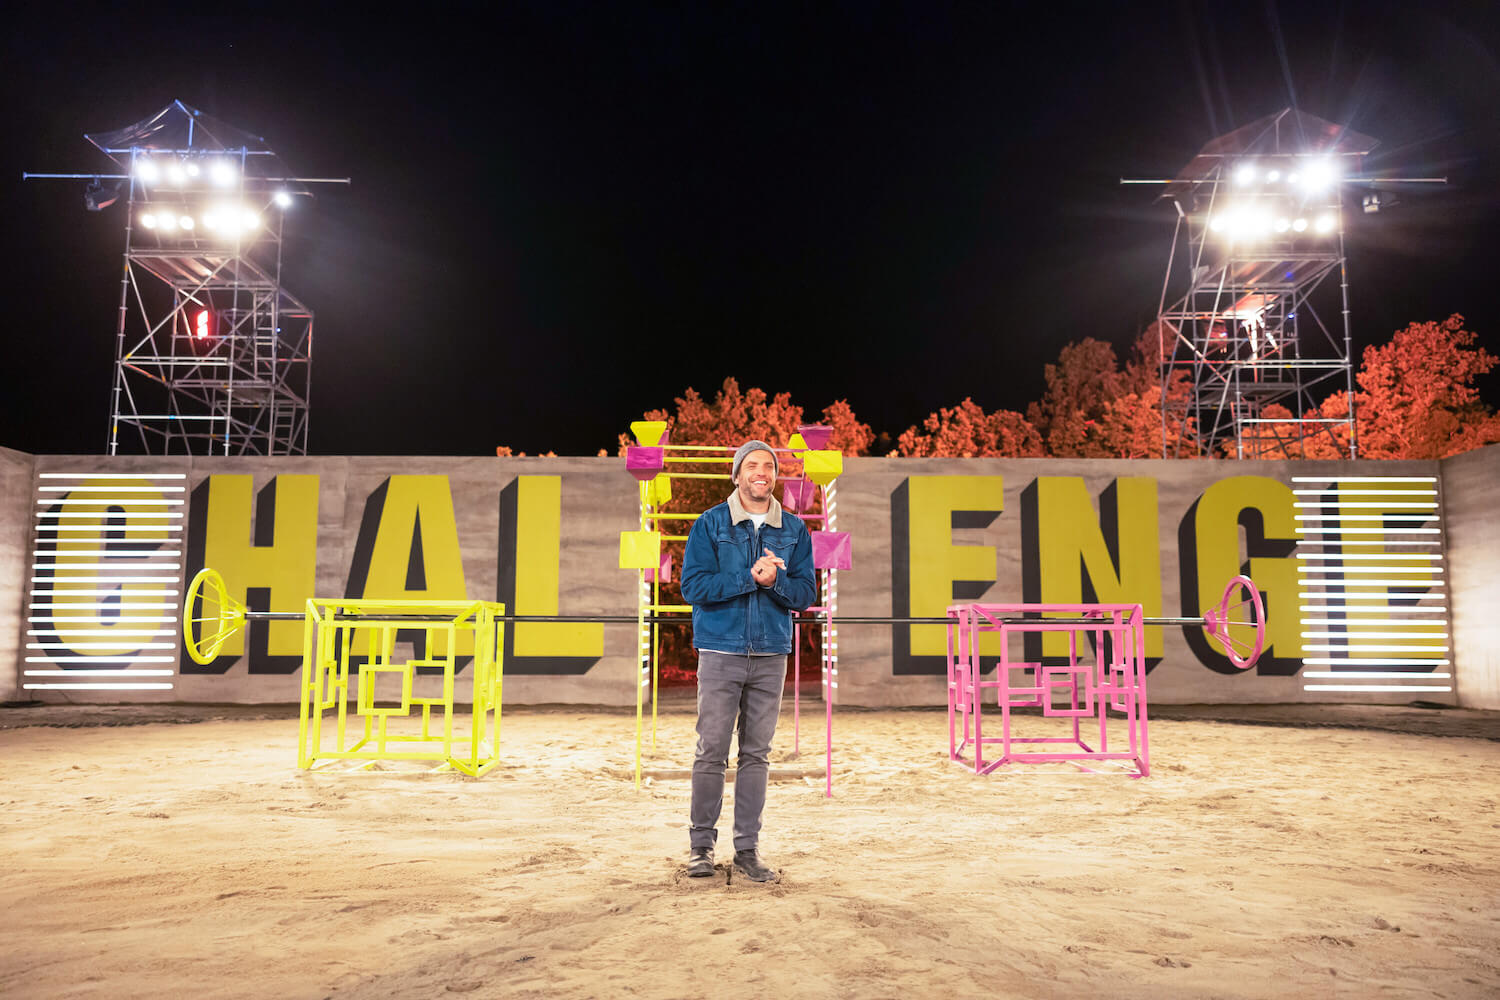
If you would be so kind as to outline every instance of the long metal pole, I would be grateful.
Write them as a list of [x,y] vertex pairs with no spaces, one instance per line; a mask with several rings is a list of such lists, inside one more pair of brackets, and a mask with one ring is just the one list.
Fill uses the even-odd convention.
[[[577,623],[691,625],[691,618],[687,616],[561,615],[495,615],[494,621],[510,623]],[[451,621],[451,615],[398,612],[388,614],[361,612],[334,614],[332,620],[349,621]],[[839,618],[840,624],[879,625],[945,624],[953,620],[947,617],[923,616],[890,617],[857,616]],[[1107,619],[1085,617],[1073,618],[1048,618],[1025,616],[1005,616],[995,620],[1008,623],[1036,623],[1078,625],[1109,624]],[[247,621],[301,621],[306,618],[304,612],[270,612],[244,611],[242,617]],[[1142,617],[1143,624],[1161,626],[1192,626],[1205,624],[1201,617]],[[821,615],[792,618],[797,625],[826,625],[826,618]]]
[[111,399],[111,410],[107,442],[107,455],[114,456],[117,452],[121,393],[124,374],[124,346],[125,330],[128,312],[128,296],[130,284],[132,221],[134,216],[135,182],[132,176],[130,182],[125,233],[125,244],[122,256],[122,271],[120,297],[117,321],[117,340]]
[[1345,251],[1342,200],[1340,198],[1338,210],[1338,228],[1340,279],[1344,341],[1344,363],[1346,378],[1346,397],[1348,405],[1348,419],[1350,435],[1350,460],[1358,459],[1358,439],[1353,376],[1351,327],[1349,301],[1347,269],[1347,259]]

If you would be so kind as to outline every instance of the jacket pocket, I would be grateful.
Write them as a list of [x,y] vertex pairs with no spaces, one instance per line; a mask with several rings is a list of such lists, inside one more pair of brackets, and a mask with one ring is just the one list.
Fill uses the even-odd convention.
[[761,544],[763,548],[768,548],[789,567],[796,540],[796,535],[782,529],[783,530],[769,531],[763,530],[761,534]]

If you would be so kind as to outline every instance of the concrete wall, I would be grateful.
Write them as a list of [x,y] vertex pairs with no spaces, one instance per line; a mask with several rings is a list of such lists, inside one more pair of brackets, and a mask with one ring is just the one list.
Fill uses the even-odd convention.
[[0,447],[0,568],[4,568],[0,575],[0,699],[17,698],[19,690],[19,668],[26,616],[23,612],[30,574],[33,519],[32,515],[33,456]]
[[[1246,571],[1265,595],[1270,626],[1270,645],[1254,671],[1234,671],[1195,627],[1147,628],[1151,699],[1158,703],[1267,703],[1309,701],[1403,702],[1418,698],[1451,703],[1452,691],[1314,691],[1303,673],[1303,656],[1328,656],[1307,633],[1328,627],[1300,625],[1299,581],[1300,553],[1321,550],[1296,546],[1298,503],[1312,498],[1293,492],[1341,477],[1436,477],[1436,462],[1253,462],[905,459],[851,459],[840,482],[840,529],[855,533],[855,568],[840,575],[840,612],[852,616],[938,615],[949,601],[1078,603],[1096,600],[1141,602],[1148,617],[1197,616],[1218,597],[1230,575]],[[839,633],[841,697],[865,706],[944,703],[943,631],[932,626],[884,629],[850,627]],[[933,591],[920,608],[902,597],[923,590],[918,581],[936,562],[960,564],[950,594]],[[1381,687],[1420,681],[1370,683]]]
[[1500,494],[1500,444],[1446,459],[1441,464],[1447,540],[1458,703],[1469,708],[1500,709],[1500,588],[1500,518],[1495,511]]
[[[187,579],[203,565],[222,570],[231,590],[256,610],[302,612],[308,598],[499,599],[515,613],[632,615],[636,574],[617,568],[619,534],[638,527],[636,484],[619,459],[38,457],[0,451],[6,493],[0,542],[9,558],[0,598],[0,669],[11,696],[42,699],[288,702],[298,699],[302,623],[256,623],[208,668],[190,663],[170,636],[158,650],[121,642],[118,667],[171,674],[157,689],[111,689],[101,692],[23,687],[40,679],[23,672],[90,667],[43,622],[44,652],[14,648],[26,628],[32,508],[68,512],[94,547],[120,545],[129,531],[171,533],[149,571],[172,579],[100,583],[75,575],[62,588],[100,589],[126,604],[165,586],[175,607]],[[1266,596],[1270,644],[1255,671],[1235,671],[1195,627],[1153,626],[1147,636],[1154,703],[1455,700],[1439,643],[1418,651],[1418,673],[1394,683],[1324,690],[1312,677],[1329,625],[1303,622],[1300,579],[1330,565],[1353,587],[1363,564],[1344,560],[1337,541],[1299,546],[1299,527],[1335,508],[1332,481],[1347,477],[1413,477],[1432,489],[1439,464],[899,459],[849,459],[837,484],[838,529],[854,535],[854,566],[838,577],[838,613],[845,617],[931,616],[955,601],[1143,604],[1149,617],[1199,616],[1236,572],[1249,572]],[[505,701],[628,704],[635,700],[635,626],[526,623],[507,631]],[[1464,698],[1494,698],[1494,661],[1486,659],[1484,607],[1496,538],[1483,519],[1483,498],[1500,461],[1487,451],[1442,465],[1455,484],[1445,497],[1456,547],[1455,617]],[[942,627],[848,624],[839,631],[840,702],[864,705],[941,705],[944,701]],[[1364,535],[1348,534],[1350,551],[1418,543],[1382,509]],[[1400,600],[1437,606],[1445,600],[1441,586]],[[42,546],[43,581],[68,562]],[[99,496],[128,481],[146,484],[105,503]]]

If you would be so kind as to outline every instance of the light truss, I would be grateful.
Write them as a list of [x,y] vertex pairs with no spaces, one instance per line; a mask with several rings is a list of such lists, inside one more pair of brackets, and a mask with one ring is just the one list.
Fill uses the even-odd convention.
[[[1163,197],[1172,202],[1178,215],[1156,323],[1161,345],[1163,457],[1302,458],[1314,439],[1357,458],[1348,278],[1340,181],[1355,176],[1374,140],[1290,108],[1213,141],[1169,184]],[[1340,389],[1351,399],[1343,414],[1321,415],[1320,401]],[[1314,185],[1307,181],[1316,170],[1327,173],[1326,183]]]
[[93,179],[85,201],[95,210],[118,200],[125,206],[125,233],[106,453],[261,455],[307,454],[314,313],[281,284],[286,209],[318,183],[347,183],[347,178],[291,178],[262,138],[224,124],[177,100],[151,118],[112,132],[85,136],[125,171],[119,174],[30,174],[26,177]]

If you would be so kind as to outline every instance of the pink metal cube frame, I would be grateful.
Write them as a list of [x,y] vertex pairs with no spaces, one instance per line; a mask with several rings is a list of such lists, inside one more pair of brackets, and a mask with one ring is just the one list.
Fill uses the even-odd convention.
[[[1101,773],[1088,764],[1105,764],[1107,772],[1142,778],[1150,773],[1144,633],[1145,625],[1201,625],[1240,670],[1253,666],[1264,647],[1264,609],[1259,593],[1246,576],[1232,578],[1220,603],[1200,618],[1146,618],[1139,604],[959,604],[947,608],[949,760],[965,763],[964,752],[971,749],[974,774],[988,774],[1007,764],[1066,763],[1092,773]],[[1060,632],[1068,635],[1068,661],[1060,664],[1011,660],[1011,636]],[[1060,735],[1020,736],[1013,731],[1013,709],[1039,709],[1043,718],[1061,720]],[[999,633],[1001,655],[992,681],[983,679],[979,649],[982,633]],[[1001,714],[999,737],[984,734],[983,699],[990,690]],[[1110,712],[1116,713],[1116,744],[1111,748]],[[998,746],[999,756],[986,762],[985,748]],[[1118,736],[1119,722],[1124,722],[1123,742]]]

